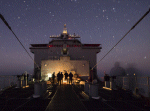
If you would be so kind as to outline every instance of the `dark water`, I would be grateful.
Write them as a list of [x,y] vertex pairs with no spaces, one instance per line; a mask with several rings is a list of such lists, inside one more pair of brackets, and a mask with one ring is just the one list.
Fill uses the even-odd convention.
[[1,90],[6,87],[16,84],[17,78],[16,76],[12,76],[10,75],[11,76],[7,75],[4,76],[0,75],[0,90]]

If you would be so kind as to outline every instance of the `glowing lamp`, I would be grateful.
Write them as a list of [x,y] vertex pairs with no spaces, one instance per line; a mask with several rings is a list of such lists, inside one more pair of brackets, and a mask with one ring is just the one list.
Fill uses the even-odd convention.
[[48,47],[53,47],[53,45],[49,45]]
[[47,74],[49,79],[49,77],[52,77],[52,74],[50,73]]

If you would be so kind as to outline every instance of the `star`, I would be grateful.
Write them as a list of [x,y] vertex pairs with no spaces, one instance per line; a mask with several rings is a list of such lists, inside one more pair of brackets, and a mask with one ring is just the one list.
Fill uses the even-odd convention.
[[107,21],[108,20],[108,16],[106,16]]
[[115,8],[113,8],[113,11],[116,12]]

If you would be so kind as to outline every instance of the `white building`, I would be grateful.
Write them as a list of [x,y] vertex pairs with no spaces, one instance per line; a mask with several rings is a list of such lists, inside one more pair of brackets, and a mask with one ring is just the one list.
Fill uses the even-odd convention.
[[[47,44],[31,44],[30,50],[34,55],[34,59],[37,64],[41,67],[41,75],[42,79],[48,79],[54,71],[56,75],[59,71],[64,73],[66,70],[68,73],[72,72],[73,74],[77,74],[82,78],[87,79],[87,78],[90,74],[90,68],[92,68],[97,62],[97,53],[99,53],[101,48],[100,44],[83,44],[77,39],[81,37],[80,36],[73,34],[75,35],[70,35],[67,33],[67,29],[65,24],[64,27],[64,29],[62,34],[57,36],[51,36],[49,37],[53,39]],[[95,67],[94,77],[96,77],[97,73],[97,71]],[[34,69],[35,68],[38,66],[34,65]]]

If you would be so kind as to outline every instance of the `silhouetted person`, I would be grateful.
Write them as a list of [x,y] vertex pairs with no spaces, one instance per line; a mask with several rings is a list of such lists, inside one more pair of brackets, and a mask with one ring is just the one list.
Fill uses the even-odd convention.
[[62,80],[60,80],[63,84],[63,75],[61,71],[60,78]]
[[128,63],[127,66],[126,72],[128,75],[129,76],[133,77],[141,75],[140,74],[140,69],[139,71],[136,67],[136,64],[132,63]]
[[116,81],[115,79],[116,85],[120,88],[124,87],[123,86],[123,78],[122,77],[126,75],[125,69],[121,67],[120,68],[120,63],[118,62],[116,62],[114,67],[110,70],[110,76],[116,76]]
[[53,72],[52,77],[53,83],[54,85],[55,79],[55,72]]
[[114,66],[110,71],[110,76],[125,76],[126,75],[125,70],[124,68],[120,67],[120,63],[118,62],[116,62]]
[[71,85],[72,83],[72,79],[73,75],[70,71],[69,78],[69,85],[71,81]]
[[128,63],[127,65],[127,69],[126,70],[127,76],[125,77],[128,77],[128,81],[129,87],[130,90],[134,91],[136,87],[136,83],[135,80],[136,82],[136,77],[140,75],[140,71],[138,69],[137,70],[135,66],[137,65],[133,63]]
[[66,79],[68,84],[68,73],[67,72],[63,75],[65,75],[65,81]]
[[58,86],[59,85],[61,85],[61,78],[60,71],[57,75]]

